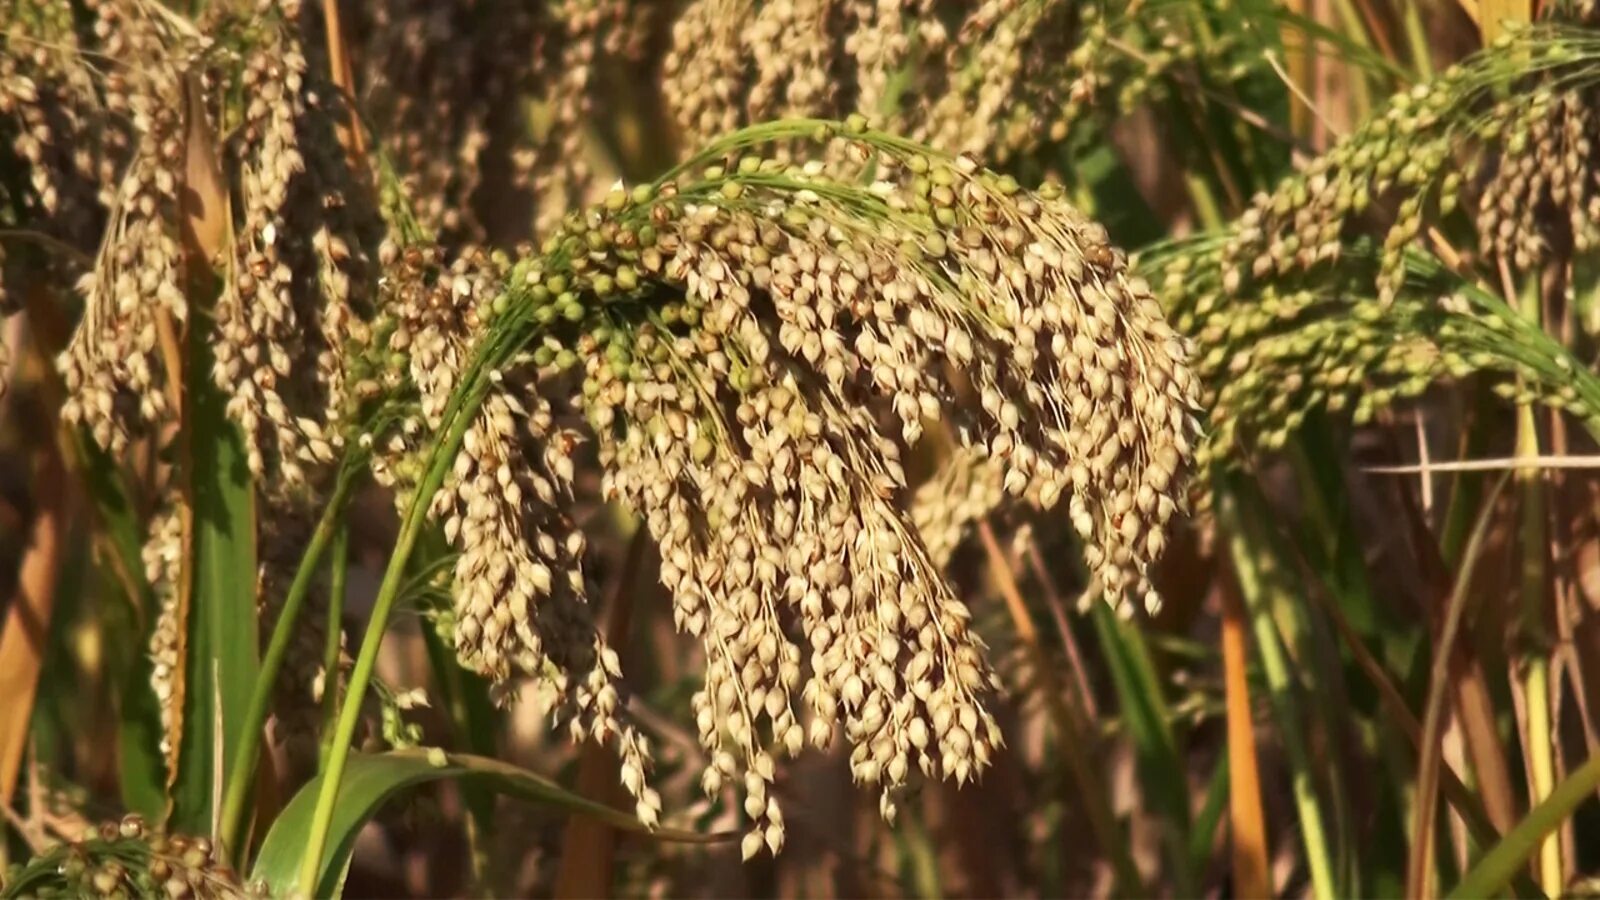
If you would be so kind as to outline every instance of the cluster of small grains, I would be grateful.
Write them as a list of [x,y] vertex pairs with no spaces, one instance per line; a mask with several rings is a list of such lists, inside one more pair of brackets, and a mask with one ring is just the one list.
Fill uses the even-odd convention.
[[183,179],[184,153],[182,112],[185,108],[183,70],[203,49],[143,6],[103,3],[95,26],[103,41],[100,51],[111,58],[139,61],[104,78],[105,102],[109,112],[126,118],[134,135],[131,161],[114,185],[109,218],[93,268],[79,283],[85,298],[83,318],[59,361],[69,395],[62,413],[67,423],[86,425],[98,444],[120,454],[131,435],[166,420],[171,413],[162,344],[176,354],[176,336],[189,315],[181,280],[182,260],[178,215],[179,189]]
[[413,211],[424,227],[446,239],[480,237],[482,230],[474,202],[483,177],[491,135],[509,132],[530,54],[538,51],[538,13],[534,4],[390,0],[358,4],[350,27],[355,44],[351,51],[362,67],[357,81],[362,93],[358,105],[404,177]]
[[936,473],[917,487],[909,504],[909,513],[931,558],[941,569],[946,568],[973,524],[1004,504],[1006,496],[1004,485],[1005,468],[1003,464],[969,447],[955,450],[941,465]]
[[[1440,234],[1463,222],[1457,206],[1473,209],[1488,264],[1501,260],[1521,270],[1543,261],[1554,247],[1592,248],[1600,204],[1588,122],[1594,121],[1595,71],[1576,33],[1555,25],[1513,32],[1480,56],[1394,98],[1388,109],[1272,192],[1261,197],[1224,235],[1191,241],[1156,255],[1143,267],[1161,286],[1176,324],[1202,348],[1195,365],[1207,388],[1211,427],[1200,457],[1206,462],[1234,457],[1249,447],[1277,448],[1313,409],[1349,410],[1360,423],[1398,399],[1416,396],[1441,377],[1489,371],[1507,377],[1496,387],[1592,419],[1592,380],[1559,344],[1481,291],[1444,276],[1427,252],[1446,253]],[[1528,59],[1540,74],[1514,104],[1492,99],[1519,78]],[[1382,241],[1376,248],[1362,239],[1375,221]],[[1521,343],[1517,353],[1505,352],[1513,338]]]
[[1038,136],[1048,131],[1047,111],[1064,109],[1067,98],[1059,95],[1063,87],[1077,82],[1064,77],[1063,62],[1069,58],[1080,12],[1078,4],[1055,2],[1018,3],[1013,0],[986,0],[976,6],[951,43],[946,54],[947,80],[942,91],[929,94],[926,118],[915,133],[932,145],[1004,161],[1015,148],[1037,143]]
[[[861,160],[878,152],[882,180],[865,187],[824,167],[750,155],[703,161],[677,180],[613,193],[597,208],[569,216],[538,257],[511,270],[505,307],[543,330],[531,353],[536,379],[502,373],[438,507],[458,537],[490,541],[486,561],[458,567],[459,595],[493,606],[522,602],[503,580],[527,559],[543,566],[522,579],[543,586],[561,535],[518,549],[535,514],[506,504],[506,496],[547,507],[563,493],[538,497],[497,466],[504,458],[537,459],[511,442],[511,424],[525,415],[549,454],[545,402],[581,410],[598,440],[604,492],[638,509],[658,546],[678,625],[704,642],[707,682],[694,700],[699,735],[711,761],[702,783],[713,794],[730,778],[741,782],[751,829],[744,852],[781,847],[785,823],[770,790],[779,756],[827,743],[842,725],[857,780],[880,787],[886,816],[914,771],[966,781],[988,764],[1001,735],[983,700],[996,686],[979,638],[913,521],[902,455],[931,418],[963,422],[968,451],[998,467],[1000,489],[1052,506],[1065,495],[1091,567],[1114,603],[1153,598],[1145,573],[1162,549],[1197,433],[1186,343],[1168,327],[1144,283],[1126,275],[1103,230],[1073,211],[1053,185],[1033,194],[965,159],[936,156],[851,121],[842,126],[772,125],[751,129],[749,143],[773,148],[812,139]],[[426,347],[424,315],[398,314],[412,354]],[[470,287],[435,300],[484,309],[484,299]],[[581,392],[562,397],[560,371],[581,365]],[[503,640],[520,616],[513,611],[499,630],[471,632]],[[474,481],[497,486],[495,497],[465,490]],[[957,370],[975,400],[958,403]],[[553,598],[534,594],[533,623]],[[500,391],[519,398],[515,405],[494,405]]]
[[849,13],[854,24],[846,34],[843,49],[853,61],[856,75],[855,110],[886,121],[891,120],[902,106],[900,98],[891,91],[902,69],[913,59],[913,44],[923,53],[936,53],[949,38],[942,23],[933,13],[931,0],[854,0]]
[[779,0],[760,4],[748,22],[744,39],[752,56],[755,71],[747,99],[747,108],[752,116],[760,119],[813,116],[836,108],[836,75],[832,70],[835,36],[840,11],[832,0]]
[[1242,461],[1251,449],[1278,450],[1314,410],[1347,413],[1360,425],[1397,401],[1417,397],[1442,377],[1495,376],[1494,389],[1507,397],[1567,411],[1582,420],[1595,421],[1600,410],[1600,382],[1563,346],[1495,297],[1465,283],[1422,254],[1406,254],[1399,289],[1385,301],[1375,295],[1383,263],[1355,247],[1344,247],[1341,266],[1283,284],[1257,283],[1245,291],[1227,288],[1224,249],[1214,241],[1194,241],[1140,264],[1162,287],[1178,329],[1192,336],[1198,349],[1193,365],[1206,389],[1208,429],[1198,455],[1201,466]]
[[527,233],[527,222],[504,223],[507,209],[536,208],[542,223],[558,218],[567,204],[582,202],[594,177],[584,142],[587,122],[593,117],[594,74],[609,58],[634,59],[643,53],[651,5],[618,0],[565,0],[553,4],[489,3],[470,0],[387,0],[361,6],[353,31],[357,39],[356,57],[362,61],[360,106],[397,164],[421,224],[448,244],[484,239],[491,227],[519,238]]
[[[676,21],[664,71],[664,89],[678,125],[693,146],[741,125],[781,116],[841,116],[854,110],[939,148],[1004,162],[1038,148],[1046,141],[1064,141],[1073,129],[1140,106],[1204,52],[1209,60],[1260,60],[1235,35],[1189,39],[1191,19],[1206,17],[1210,3],[1134,4],[1112,16],[1097,5],[1054,0],[992,0],[971,4],[951,23],[930,0],[795,0],[760,5],[741,0],[693,0]],[[1238,78],[1249,66],[1216,65]]]
[[277,494],[303,488],[309,473],[328,470],[341,451],[347,402],[345,345],[365,343],[365,323],[352,302],[367,293],[364,243],[374,232],[377,219],[352,176],[334,126],[344,111],[331,84],[307,74],[307,60],[299,45],[291,7],[277,12],[261,9],[258,39],[245,58],[237,81],[245,98],[242,120],[227,148],[238,175],[237,196],[242,215],[233,228],[227,281],[215,307],[214,376],[227,398],[227,413],[243,430],[250,470]]
[[1482,139],[1499,152],[1484,152],[1477,162],[1486,173],[1477,209],[1477,227],[1485,249],[1526,272],[1555,252],[1590,251],[1600,245],[1600,146],[1600,85],[1551,87],[1543,84],[1530,95],[1519,92],[1516,101],[1500,101],[1485,123]]
[[[622,780],[634,798],[639,819],[652,825],[660,818],[660,797],[645,781],[652,764],[648,743],[625,716],[619,692],[620,662],[597,629],[583,567],[586,539],[572,517],[574,455],[582,435],[558,417],[542,378],[558,376],[545,353],[495,372],[493,385],[463,435],[460,450],[430,509],[459,555],[455,561],[453,638],[461,663],[501,683],[516,674],[531,676],[552,694],[576,741],[588,736],[614,743],[622,762]],[[441,251],[415,247],[384,254],[395,259],[382,308],[391,322],[378,325],[388,350],[402,358],[419,395],[415,414],[381,440],[378,479],[396,486],[403,506],[420,475],[415,438],[445,428],[449,400],[499,304],[504,307],[505,260],[469,250],[446,266]],[[561,360],[571,366],[570,351]]]
[[672,47],[664,61],[662,90],[685,142],[696,146],[711,138],[732,131],[745,120],[746,60],[743,39],[746,18],[755,5],[749,0],[692,0],[674,22]]
[[[313,75],[298,43],[297,4],[268,2],[213,9],[198,29],[147,3],[107,1],[93,4],[93,46],[76,51],[78,70],[92,73],[89,89],[104,98],[86,141],[105,212],[91,271],[80,280],[85,313],[59,361],[68,393],[62,412],[65,422],[84,425],[98,444],[120,456],[136,436],[168,440],[190,328],[206,328],[215,380],[225,392],[227,414],[240,426],[266,511],[259,596],[266,607],[278,602],[297,560],[288,550],[304,538],[303,514],[340,451],[349,396],[346,367],[350,346],[364,344],[368,277],[363,249],[379,224],[359,190],[334,131],[344,111],[333,88]],[[154,519],[145,562],[163,609],[152,638],[153,684],[162,711],[165,749],[172,752],[182,668],[176,563],[182,539],[180,517],[169,509]],[[194,314],[187,293],[213,265],[226,274],[215,309]],[[285,691],[309,697],[308,676],[287,679]],[[320,657],[320,639],[307,641],[306,664]]]
[[[1384,225],[1378,295],[1391,301],[1405,280],[1404,254],[1420,240],[1436,241],[1430,229],[1441,227],[1460,206],[1475,206],[1481,245],[1489,255],[1525,270],[1547,258],[1554,246],[1592,247],[1600,236],[1600,175],[1595,165],[1596,70],[1583,33],[1549,25],[1512,31],[1486,52],[1394,97],[1388,108],[1272,192],[1258,196],[1233,233],[1223,258],[1229,291],[1250,290],[1251,283],[1284,278],[1338,260],[1352,233],[1374,217]],[[1517,91],[1517,100],[1493,103],[1493,98],[1507,88]],[[1522,83],[1529,68],[1535,72],[1532,85]]]
[[55,847],[22,866],[15,867],[0,878],[0,889],[6,896],[94,898],[160,897],[181,900],[188,898],[250,898],[267,896],[262,885],[245,885],[208,838],[164,834],[148,827],[140,817],[130,815],[117,822],[104,823],[80,840]]
[[[113,183],[126,134],[120,129],[110,128],[81,53],[70,7],[62,2],[0,1],[0,153],[0,168],[27,175],[0,185],[0,227],[9,228],[25,224],[30,231],[76,250],[92,251],[103,219],[102,187]],[[32,283],[72,283],[81,272],[78,258],[45,245],[18,246],[10,254],[0,243],[0,316],[10,316],[20,305],[21,295],[8,293],[8,285],[24,291]],[[0,393],[5,389],[6,360],[0,347]]]
[[147,540],[141,549],[146,581],[158,601],[159,613],[151,633],[149,652],[152,664],[151,685],[158,704],[162,732],[160,749],[170,762],[178,743],[180,706],[173,702],[182,661],[183,638],[180,631],[178,586],[181,577],[182,537],[182,521],[176,503],[167,503],[151,519]]
[[548,39],[557,48],[553,64],[535,72],[539,102],[548,109],[549,122],[542,137],[523,147],[514,155],[515,184],[529,190],[538,204],[537,233],[546,233],[568,208],[592,199],[594,175],[585,141],[585,125],[594,117],[594,89],[596,66],[616,63],[624,50],[637,54],[641,49],[638,29],[644,14],[626,0],[564,0],[555,6]]

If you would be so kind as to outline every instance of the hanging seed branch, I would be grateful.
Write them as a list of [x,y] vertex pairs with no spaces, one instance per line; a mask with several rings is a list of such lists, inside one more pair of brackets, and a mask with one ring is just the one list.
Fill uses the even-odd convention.
[[0,898],[105,897],[235,898],[267,896],[263,888],[246,886],[232,869],[221,860],[212,841],[203,837],[164,834],[149,827],[137,816],[127,816],[119,822],[108,822],[91,831],[82,840],[61,844],[6,872],[0,879]]
[[1251,283],[1327,266],[1340,258],[1341,246],[1355,234],[1376,230],[1382,237],[1381,269],[1377,283],[1380,298],[1390,299],[1404,280],[1403,252],[1419,240],[1435,240],[1428,228],[1459,236],[1474,221],[1489,265],[1502,259],[1525,271],[1546,258],[1553,248],[1570,246],[1582,252],[1597,246],[1600,185],[1593,138],[1600,102],[1600,46],[1591,30],[1551,23],[1506,33],[1493,47],[1394,98],[1386,109],[1271,193],[1258,196],[1220,251],[1229,291],[1248,291]]
[[610,0],[569,0],[547,4],[496,3],[442,5],[431,0],[362,4],[352,12],[362,95],[359,105],[396,166],[420,222],[447,244],[482,240],[494,206],[535,207],[541,231],[553,225],[566,210],[594,199],[595,179],[586,134],[600,89],[595,74],[602,66],[636,60],[642,55],[652,5]]
[[[973,164],[851,124],[799,121],[753,127],[719,142],[663,181],[613,193],[598,207],[567,219],[538,255],[516,263],[476,255],[449,264],[418,248],[393,253],[399,273],[380,333],[407,364],[389,379],[416,385],[416,414],[392,433],[370,438],[389,454],[382,473],[403,490],[431,472],[443,489],[417,492],[457,548],[454,642],[464,663],[500,679],[518,671],[546,681],[569,711],[575,733],[618,737],[626,784],[651,822],[660,802],[645,784],[649,750],[619,711],[617,657],[596,632],[581,563],[585,544],[570,515],[577,445],[595,440],[606,493],[638,509],[659,547],[678,627],[702,640],[708,662],[705,687],[694,698],[699,737],[711,760],[702,783],[713,794],[727,778],[741,782],[753,827],[744,850],[782,846],[783,815],[769,791],[778,758],[845,734],[856,780],[882,788],[885,815],[912,774],[970,780],[990,762],[1001,736],[984,699],[997,687],[978,637],[910,517],[902,455],[931,419],[960,421],[969,451],[996,462],[1008,493],[1035,492],[1047,508],[1063,500],[1085,543],[1085,556],[1113,602],[1155,601],[1146,573],[1162,549],[1197,431],[1185,348],[1142,282],[1126,276],[1102,229],[1079,216],[1050,185],[1034,194]],[[870,185],[838,178],[826,166],[764,159],[761,147],[803,141],[840,144],[881,175]],[[421,435],[460,434],[423,462]]]
[[940,148],[1005,164],[1098,121],[1108,121],[1169,89],[1172,75],[1191,70],[1202,53],[1233,78],[1249,70],[1248,62],[1232,72],[1223,60],[1259,60],[1259,53],[1241,52],[1239,34],[1191,35],[1192,19],[1216,14],[1208,2],[1133,3],[1112,13],[1100,5],[1048,0],[974,3],[953,20],[927,0],[830,0],[758,5],[742,0],[694,0],[674,24],[672,49],[666,60],[663,87],[675,121],[692,142],[703,142],[740,125],[781,116],[842,116],[856,111],[884,122],[886,128]]
[[[83,43],[65,4],[8,4],[5,65],[10,109],[30,130],[13,145],[34,164],[23,201],[37,226],[64,247],[94,248],[79,284],[84,314],[58,362],[67,392],[62,417],[116,457],[140,440],[171,452],[179,420],[186,332],[199,331],[230,419],[238,426],[268,514],[261,524],[257,597],[270,624],[309,531],[309,509],[325,492],[356,405],[345,374],[373,313],[367,246],[375,246],[380,222],[334,136],[342,101],[305,57],[296,3],[219,5],[194,24],[151,2],[91,3]],[[181,701],[179,589],[183,548],[175,484],[159,466],[149,490],[163,500],[147,532],[143,564],[162,607],[151,640],[153,687],[161,703],[164,750],[171,751]],[[322,639],[307,627],[291,670],[280,683],[283,698],[311,710]]]
[[[1156,248],[1139,266],[1159,283],[1176,325],[1202,348],[1195,365],[1207,389],[1211,429],[1200,459],[1207,462],[1280,446],[1311,409],[1349,410],[1360,423],[1397,399],[1417,396],[1438,379],[1482,372],[1499,376],[1496,391],[1568,411],[1594,429],[1600,422],[1600,383],[1561,343],[1509,307],[1497,289],[1501,262],[1518,272],[1545,262],[1553,252],[1589,252],[1596,246],[1600,183],[1590,122],[1600,107],[1600,48],[1591,31],[1551,23],[1514,31],[1477,56],[1394,99],[1386,110],[1254,205],[1226,232]],[[1482,256],[1460,256],[1454,247],[1477,245]]]
[[1382,252],[1368,245],[1346,245],[1337,271],[1260,286],[1253,295],[1229,294],[1218,268],[1205,268],[1205,242],[1177,245],[1140,263],[1175,301],[1173,322],[1202,348],[1193,360],[1205,386],[1209,431],[1198,455],[1201,464],[1242,461],[1250,451],[1279,449],[1314,409],[1348,414],[1360,425],[1397,401],[1415,398],[1441,379],[1489,375],[1499,395],[1522,402],[1535,402],[1568,412],[1592,429],[1600,428],[1600,381],[1565,347],[1492,293],[1465,280],[1431,257],[1413,252],[1402,255],[1402,280],[1396,295],[1386,301],[1374,296],[1373,284],[1383,271]]

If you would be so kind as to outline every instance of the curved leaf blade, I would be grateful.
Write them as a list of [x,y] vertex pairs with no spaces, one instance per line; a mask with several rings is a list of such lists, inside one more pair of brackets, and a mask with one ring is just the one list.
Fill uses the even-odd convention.
[[[449,778],[472,780],[494,791],[594,818],[620,830],[644,834],[658,840],[686,843],[719,843],[737,836],[731,833],[707,834],[665,827],[649,831],[632,816],[569,791],[549,779],[519,767],[490,758],[468,754],[444,754],[436,750],[413,749],[377,754],[352,754],[341,780],[329,841],[330,851],[324,855],[313,896],[334,896],[358,833],[388,799],[406,788]],[[274,896],[294,894],[298,887],[298,871],[321,783],[320,775],[301,788],[273,823],[255,863],[253,877],[265,881]]]

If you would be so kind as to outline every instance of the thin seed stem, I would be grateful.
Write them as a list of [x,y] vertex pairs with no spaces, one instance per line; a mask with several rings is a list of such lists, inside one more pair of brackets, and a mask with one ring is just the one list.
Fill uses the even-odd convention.
[[337,479],[335,489],[310,539],[286,596],[261,664],[243,720],[225,792],[219,832],[224,848],[236,860],[243,860],[245,855],[241,840],[244,813],[260,752],[261,736],[271,698],[300,614],[324,551],[340,527],[344,507],[354,480],[347,465]]
[[[341,647],[343,609],[346,595],[349,560],[349,524],[342,521],[334,536],[331,550],[329,595],[323,664],[322,730],[325,736],[330,735],[338,712],[339,663]],[[319,770],[327,755],[328,743],[325,738],[319,751]]]
[[[480,377],[470,377],[462,383],[471,386],[463,391],[447,432],[433,451],[427,472],[412,498],[387,569],[381,583],[343,701],[324,771],[297,883],[303,892],[315,892],[338,792],[360,714],[361,703],[374,672],[381,643],[405,577],[406,566],[426,523],[429,504],[441,485],[486,392]],[[490,345],[478,358],[486,360],[497,347]],[[482,376],[482,363],[472,371],[472,376]]]

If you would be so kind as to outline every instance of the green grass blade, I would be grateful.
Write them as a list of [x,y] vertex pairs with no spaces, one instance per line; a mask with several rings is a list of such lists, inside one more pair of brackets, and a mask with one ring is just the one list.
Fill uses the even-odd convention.
[[260,664],[256,599],[255,497],[240,435],[224,413],[224,399],[211,380],[211,355],[203,336],[191,336],[187,391],[191,416],[187,423],[194,522],[190,589],[185,666],[184,706],[178,767],[173,786],[172,828],[193,833],[212,833],[218,809],[216,794],[227,779],[226,765],[240,740],[259,740],[261,736],[239,734]]
[[[499,793],[550,806],[567,813],[594,817],[617,829],[647,835],[658,840],[688,843],[715,843],[732,839],[737,834],[707,834],[671,828],[647,829],[632,816],[568,791],[545,777],[510,764],[470,754],[446,754],[437,750],[414,749],[378,754],[354,754],[348,759],[340,784],[328,846],[319,866],[314,897],[333,897],[358,833],[385,802],[403,789],[443,779],[470,779]],[[299,889],[298,872],[321,783],[321,776],[306,784],[283,809],[264,840],[252,876],[265,881],[273,896],[287,896]]]
[[1596,792],[1600,787],[1600,754],[1591,757],[1552,790],[1546,799],[1535,807],[1493,848],[1480,859],[1449,894],[1449,898],[1476,898],[1493,896],[1503,889],[1505,885],[1525,869],[1528,860],[1542,843],[1546,836],[1552,833],[1585,801],[1593,802]]
[[1217,833],[1227,808],[1231,778],[1227,753],[1220,753],[1207,787],[1204,803],[1194,821],[1189,844],[1190,864],[1192,871],[1198,874],[1203,873],[1211,856]]
[[1263,520],[1264,512],[1240,507],[1254,498],[1235,475],[1218,478],[1217,504],[1219,520],[1228,532],[1229,545],[1242,596],[1254,628],[1255,643],[1268,683],[1270,704],[1281,735],[1291,771],[1291,786],[1312,885],[1312,895],[1321,900],[1343,895],[1335,883],[1335,868],[1327,834],[1328,816],[1316,791],[1301,707],[1302,698],[1270,608],[1282,601],[1278,595],[1288,590],[1283,583],[1283,566],[1272,540],[1249,527]]
[[[456,745],[482,756],[497,756],[497,735],[501,732],[500,717],[489,694],[489,682],[481,676],[465,669],[457,663],[456,656],[429,621],[424,620],[419,629],[443,704],[451,723]],[[462,785],[463,799],[469,815],[468,843],[472,854],[472,869],[475,878],[483,879],[487,868],[485,841],[493,826],[495,794],[484,785],[475,782]],[[441,535],[431,535],[412,562],[420,568],[428,569],[450,552]]]
[[1160,681],[1139,628],[1118,620],[1113,610],[1105,602],[1096,602],[1093,611],[1094,624],[1109,670],[1127,731],[1132,740],[1146,796],[1166,822],[1164,841],[1173,870],[1172,876],[1179,895],[1193,895],[1193,874],[1189,867],[1190,813],[1183,764]]
[[152,664],[148,651],[158,612],[145,575],[141,555],[141,525],[123,475],[109,455],[88,440],[74,441],[86,497],[102,551],[101,566],[126,595],[127,605],[107,614],[119,620],[120,633],[136,635],[132,641],[116,641],[111,650],[121,664],[115,688],[119,700],[118,751],[119,786],[124,807],[155,822],[162,816],[166,803],[166,770],[160,750],[161,732],[159,704],[151,686]]

